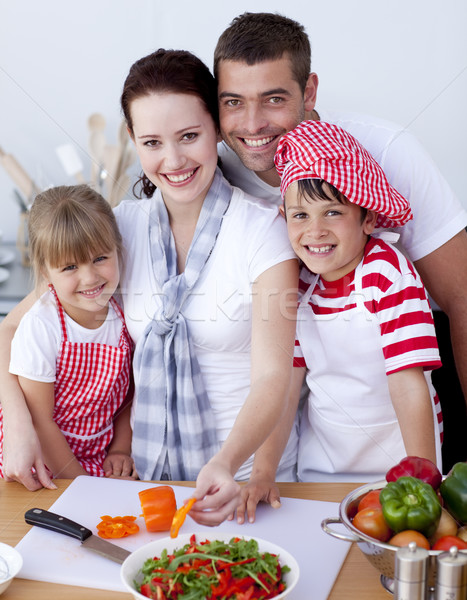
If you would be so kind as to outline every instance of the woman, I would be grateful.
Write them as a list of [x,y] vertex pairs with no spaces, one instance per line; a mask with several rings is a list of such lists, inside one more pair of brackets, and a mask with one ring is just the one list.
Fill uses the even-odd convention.
[[[235,510],[239,492],[235,479],[246,479],[251,471],[253,454],[277,424],[285,408],[291,369],[294,338],[298,268],[286,236],[285,226],[275,209],[269,208],[229,186],[217,168],[218,117],[215,82],[206,66],[190,53],[160,50],[134,63],[127,78],[122,95],[122,108],[143,168],[142,191],[149,199],[122,203],[115,211],[127,252],[127,270],[120,284],[127,325],[136,345],[134,369],[136,390],[133,419],[133,453],[140,478],[197,478],[196,498],[200,499],[190,513],[201,524],[217,524]],[[297,438],[293,438],[279,467],[281,479],[293,478]],[[14,411],[23,412],[21,404]]]

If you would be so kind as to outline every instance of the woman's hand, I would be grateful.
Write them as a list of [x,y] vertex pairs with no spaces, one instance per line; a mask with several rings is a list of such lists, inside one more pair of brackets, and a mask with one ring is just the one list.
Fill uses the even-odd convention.
[[32,292],[11,311],[0,324],[0,380],[1,402],[3,413],[3,468],[6,481],[16,481],[24,485],[29,491],[34,491],[44,487],[50,489],[57,489],[51,478],[51,473],[44,464],[42,449],[20,386],[17,377],[9,373],[10,351],[11,342],[17,327],[22,317],[37,299],[42,291],[38,290]]
[[218,525],[234,513],[239,501],[240,495],[240,487],[235,481],[229,469],[221,462],[213,458],[202,468],[198,476],[196,488],[193,496],[198,499],[188,514],[198,523],[202,525],[213,526]]
[[246,485],[241,488],[241,498],[236,510],[237,514],[237,522],[242,525],[245,520],[245,512],[249,523],[253,523],[255,520],[256,508],[259,502],[264,502],[269,503],[272,507],[276,509],[281,507],[280,497],[280,493],[278,488],[274,481],[266,478],[254,478],[252,477]]
[[[3,464],[4,476],[6,481],[16,481],[22,484],[30,491],[35,491],[44,487],[50,489],[57,489],[56,485],[53,483],[50,472],[45,465],[42,458],[42,452],[38,437],[32,425],[26,436],[24,431],[20,438],[15,439],[14,435],[7,435],[7,431],[4,431]],[[21,444],[18,443],[18,439],[21,439]]]

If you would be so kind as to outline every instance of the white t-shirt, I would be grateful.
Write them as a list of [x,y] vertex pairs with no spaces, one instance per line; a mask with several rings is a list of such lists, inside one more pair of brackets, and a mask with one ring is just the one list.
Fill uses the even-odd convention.
[[[22,318],[13,338],[11,345],[10,372],[34,381],[45,382],[54,382],[56,378],[56,363],[62,340],[62,334],[58,312],[52,293],[48,291],[42,295]],[[96,329],[88,329],[78,324],[65,313],[65,320],[69,342],[100,343],[118,347],[123,323],[109,302],[109,310],[105,321]]]
[[[183,310],[203,377],[205,386],[217,423],[219,441],[223,443],[231,430],[235,419],[249,392],[250,384],[251,316],[251,297],[252,283],[269,268],[295,256],[289,242],[284,221],[276,208],[249,197],[240,190],[234,188],[230,205],[226,213],[213,251],[201,276]],[[121,283],[126,325],[136,345],[159,305],[159,289],[153,273],[149,246],[148,223],[151,200],[121,202],[115,212],[126,250],[126,268]],[[295,464],[297,438],[293,436],[281,462],[281,467]],[[250,458],[236,475],[240,479],[248,477],[252,462]]]
[[[430,157],[413,135],[399,126],[385,120],[358,114],[338,111],[318,111],[321,120],[338,125],[355,137],[372,155],[383,169],[389,182],[405,197],[409,200],[414,216],[413,220],[403,227],[394,229],[400,234],[399,249],[404,251],[412,261],[421,259],[444,244],[467,226],[467,213]],[[257,197],[279,204],[281,200],[279,187],[272,187],[264,182],[252,171],[245,168],[237,156],[224,142],[218,146],[222,162],[222,169],[227,179],[234,185]]]

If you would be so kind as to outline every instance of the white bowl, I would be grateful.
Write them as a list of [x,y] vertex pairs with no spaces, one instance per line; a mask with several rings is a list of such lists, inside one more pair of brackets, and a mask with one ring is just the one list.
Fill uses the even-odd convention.
[[[167,549],[169,553],[190,543],[191,534],[180,535],[176,538],[166,537],[149,543],[132,552],[123,562],[120,573],[121,579],[127,591],[131,593],[136,600],[148,600],[141,594],[135,589],[134,582],[140,580],[140,570],[146,560],[155,556],[160,556],[163,549]],[[281,600],[287,597],[298,582],[299,574],[299,568],[298,564],[292,555],[282,548],[271,542],[255,537],[260,551],[272,553],[278,555],[280,564],[287,565],[291,570],[283,576],[287,588],[273,599]],[[206,540],[218,540],[228,542],[234,537],[241,537],[247,541],[253,536],[239,536],[238,532],[232,533],[213,531],[211,535],[207,532],[195,533],[197,543]]]
[[[23,561],[22,557],[16,549],[4,543],[0,543],[0,595],[7,589],[13,579],[18,573],[22,567]],[[5,578],[5,565],[1,559],[4,559],[8,568],[8,576]]]

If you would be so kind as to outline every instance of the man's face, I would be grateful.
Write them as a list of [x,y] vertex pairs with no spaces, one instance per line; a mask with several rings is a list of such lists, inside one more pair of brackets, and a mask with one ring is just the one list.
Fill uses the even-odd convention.
[[281,59],[263,62],[250,66],[243,62],[226,60],[220,62],[218,70],[218,90],[221,134],[224,140],[236,153],[247,168],[256,172],[260,178],[272,185],[278,185],[279,179],[274,164],[274,155],[280,137],[292,129],[304,119],[305,110],[310,110],[315,106],[308,107],[305,102],[307,90],[303,93],[293,77],[290,62],[286,56]]

